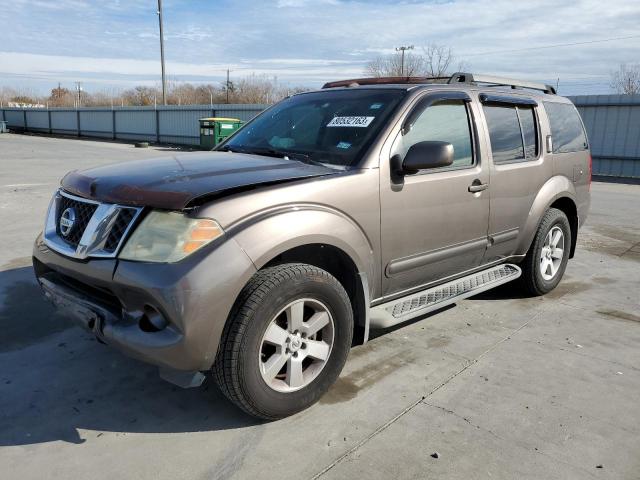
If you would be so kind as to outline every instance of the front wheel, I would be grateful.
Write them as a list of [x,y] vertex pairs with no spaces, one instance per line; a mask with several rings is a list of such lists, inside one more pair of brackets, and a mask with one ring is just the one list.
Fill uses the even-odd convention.
[[572,241],[570,225],[566,215],[560,210],[551,207],[544,215],[532,244],[523,263],[522,282],[526,291],[533,295],[543,295],[553,290],[561,280],[567,265]]
[[349,352],[353,333],[353,316],[350,301],[344,289],[337,279],[322,269],[306,264],[284,264],[260,270],[244,289],[236,303],[225,328],[214,367],[214,377],[221,390],[232,402],[251,415],[266,419],[277,419],[296,413],[316,402],[336,380],[343,367]]

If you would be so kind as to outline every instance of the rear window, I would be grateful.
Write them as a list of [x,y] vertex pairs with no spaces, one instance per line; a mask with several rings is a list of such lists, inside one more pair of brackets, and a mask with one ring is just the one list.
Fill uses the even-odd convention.
[[586,135],[576,108],[571,104],[558,103],[552,102],[544,102],[544,106],[550,123],[552,137],[553,153],[566,153],[586,150],[588,146]]
[[488,127],[494,164],[532,160],[538,157],[538,140],[536,116],[533,108],[528,106],[500,105],[484,105],[484,111]]

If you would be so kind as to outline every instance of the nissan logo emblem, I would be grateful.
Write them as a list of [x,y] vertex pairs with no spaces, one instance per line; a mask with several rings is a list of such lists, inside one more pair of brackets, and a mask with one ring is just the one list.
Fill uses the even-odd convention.
[[74,208],[70,207],[65,209],[62,214],[59,221],[59,226],[60,232],[65,238],[69,235],[72,230],[76,220],[76,213]]

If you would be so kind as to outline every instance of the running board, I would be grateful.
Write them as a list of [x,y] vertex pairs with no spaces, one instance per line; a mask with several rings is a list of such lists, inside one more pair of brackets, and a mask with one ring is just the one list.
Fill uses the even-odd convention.
[[371,308],[370,315],[370,324],[372,328],[386,328],[390,327],[472,296],[516,279],[522,274],[521,270],[518,266],[511,264],[503,264],[460,278],[456,280],[397,299]]

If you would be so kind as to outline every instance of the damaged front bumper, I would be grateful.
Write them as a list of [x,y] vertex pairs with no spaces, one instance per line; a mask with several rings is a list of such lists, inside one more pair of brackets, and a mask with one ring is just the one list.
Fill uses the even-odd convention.
[[209,370],[213,364],[222,330],[237,295],[256,269],[234,241],[228,241],[213,250],[175,264],[157,264],[98,259],[81,262],[64,256],[49,249],[39,236],[32,252],[35,273],[45,295],[57,308],[96,336],[100,341],[121,351],[127,355],[158,366],[162,377],[182,387],[198,386],[205,378],[200,372]]

